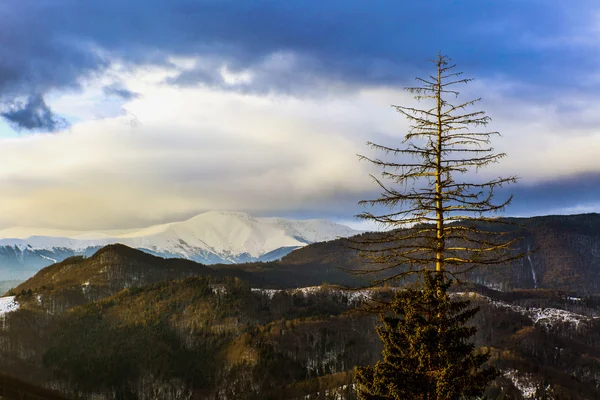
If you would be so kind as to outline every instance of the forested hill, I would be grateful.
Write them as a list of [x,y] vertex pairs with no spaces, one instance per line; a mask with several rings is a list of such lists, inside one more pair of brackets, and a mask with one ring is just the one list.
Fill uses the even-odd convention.
[[53,304],[45,304],[54,314],[81,304],[101,299],[133,286],[141,286],[169,280],[198,276],[223,277],[228,276],[240,278],[257,285],[261,284],[254,275],[241,269],[233,270],[226,266],[216,269],[189,260],[177,259],[165,259],[119,244],[113,244],[100,249],[91,257],[87,258],[80,256],[71,257],[59,263],[44,268],[33,277],[10,291],[11,295],[35,293],[41,303],[45,298]]
[[[16,296],[21,308],[5,315],[0,333],[0,370],[8,370],[27,380],[60,390],[69,397],[87,399],[230,399],[326,399],[325,394],[346,400],[357,399],[351,389],[354,366],[375,363],[381,351],[381,344],[375,333],[375,317],[355,311],[368,296],[386,296],[387,291],[367,292],[345,291],[329,287],[317,287],[283,290],[253,289],[247,282],[234,278],[211,278],[204,276],[129,288],[109,297],[60,312],[48,306],[53,296],[38,298],[38,292]],[[517,400],[539,398],[546,393],[556,399],[592,399],[600,396],[597,384],[600,374],[600,309],[598,298],[575,299],[563,293],[540,290],[499,293],[488,289],[484,294],[466,293],[482,310],[473,322],[479,327],[475,344],[491,349],[492,363],[502,369],[502,376],[489,387],[489,399]]]
[[[71,257],[41,270],[33,277],[9,291],[11,295],[32,292],[45,296],[52,295],[55,302],[60,299],[66,303],[62,306],[69,307],[109,296],[125,288],[145,285],[172,279],[181,279],[194,276],[235,277],[246,281],[255,288],[289,288],[319,285],[324,282],[357,286],[365,283],[358,278],[351,276],[339,268],[347,263],[337,262],[323,263],[319,261],[305,265],[282,261],[265,263],[205,265],[190,260],[162,258],[119,244],[105,246],[89,258],[81,256]],[[323,243],[347,251],[341,256],[356,257],[338,241]],[[327,251],[322,254],[327,256]]]
[[[600,214],[592,213],[579,215],[549,216],[507,219],[517,225],[509,227],[514,237],[521,237],[518,250],[531,251],[530,255],[511,265],[478,269],[466,277],[467,280],[499,290],[526,289],[541,288],[573,291],[583,294],[600,293]],[[275,264],[276,268],[309,270],[327,282],[334,283],[348,282],[349,277],[342,271],[335,271],[338,266],[353,270],[361,268],[361,262],[354,251],[348,249],[345,239],[313,244],[294,251]]]

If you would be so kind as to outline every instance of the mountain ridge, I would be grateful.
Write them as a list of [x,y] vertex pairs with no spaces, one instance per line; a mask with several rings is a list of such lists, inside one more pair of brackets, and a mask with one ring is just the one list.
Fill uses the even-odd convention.
[[[13,238],[0,238],[0,268],[4,267],[6,279],[16,277],[8,271],[22,269],[25,278],[51,263],[58,262],[72,255],[82,255],[89,256],[102,247],[110,244],[119,243],[165,258],[183,258],[207,264],[233,264],[242,262],[271,261],[287,254],[295,249],[311,243],[355,235],[360,232],[345,226],[324,220],[295,220],[280,218],[258,218],[242,212],[219,212],[213,211],[200,214],[184,221],[167,223],[134,230],[96,232],[64,231],[68,236],[59,236],[27,235],[25,228],[6,229],[0,232],[0,236],[15,233],[27,237]],[[58,230],[41,230],[41,232],[60,234]],[[35,233],[35,229],[31,227],[29,233]]]
[[[524,228],[514,234],[524,238],[520,243],[521,247],[537,248],[538,251],[521,260],[505,266],[481,268],[471,272],[462,278],[466,281],[500,291],[535,288],[566,291],[582,296],[600,294],[600,214],[563,217],[544,217],[515,221],[524,224]],[[94,263],[101,253],[116,249],[131,257],[114,262],[96,265],[96,275],[104,268],[117,264],[128,266],[136,264],[140,259],[146,264],[153,265],[158,274],[162,265],[166,269],[179,262],[187,262],[191,273],[198,275],[203,268],[212,275],[218,272],[226,275],[240,277],[253,283],[255,287],[276,288],[287,288],[319,285],[323,283],[352,287],[361,287],[369,284],[361,274],[353,275],[347,271],[359,270],[364,266],[356,252],[349,247],[345,239],[313,243],[283,256],[274,255],[275,261],[232,264],[201,265],[189,260],[166,259],[118,245],[108,246],[98,251],[95,256],[85,259],[84,263]],[[71,271],[77,271],[65,261],[61,264],[56,264],[43,270],[17,289],[35,289],[43,285],[40,279],[43,271],[65,267]],[[128,279],[133,285],[135,276],[131,275]],[[172,279],[188,276],[175,274]],[[361,235],[377,235],[377,233],[364,233]],[[78,282],[79,287],[87,278]],[[33,284],[37,279],[40,283]]]
[[[510,265],[478,269],[465,276],[465,280],[499,290],[530,289],[539,288],[568,290],[584,295],[600,293],[600,214],[582,214],[567,216],[547,216],[510,220],[524,226],[513,234],[522,238],[518,250],[525,251],[529,248],[538,250],[524,259],[516,261]],[[355,270],[361,268],[362,264],[355,251],[350,250],[344,238],[310,244],[291,252],[292,248],[286,248],[271,254],[267,253],[262,260],[252,260],[248,263],[233,265],[217,260],[211,266],[215,269],[224,269],[233,268],[242,271],[251,271],[273,286],[290,287],[319,285],[324,282],[349,286],[361,286],[368,283],[360,277],[350,275],[345,270]],[[57,255],[48,252],[39,254],[45,257],[53,257]],[[15,250],[0,247],[0,263],[3,251]],[[162,255],[146,250],[147,253],[162,257]],[[377,235],[377,233],[364,233],[361,235]]]

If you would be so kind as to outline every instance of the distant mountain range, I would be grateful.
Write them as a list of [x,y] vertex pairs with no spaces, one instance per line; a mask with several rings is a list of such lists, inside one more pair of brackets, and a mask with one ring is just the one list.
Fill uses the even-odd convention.
[[0,231],[0,280],[28,278],[42,268],[75,255],[90,256],[103,246],[118,243],[166,258],[183,258],[206,264],[234,264],[238,263],[276,260],[296,249],[312,243],[326,241],[354,235],[360,232],[346,226],[323,220],[295,220],[280,218],[256,218],[242,212],[207,212],[184,221],[152,226],[143,229],[120,231],[86,232],[67,231],[27,228],[11,228]]
[[[43,286],[79,291],[84,282],[100,282],[97,286],[105,289],[115,287],[109,292],[113,294],[125,287],[149,284],[166,279],[182,279],[191,275],[233,276],[249,282],[254,288],[289,288],[327,284],[358,287],[368,284],[368,277],[347,272],[364,268],[363,260],[348,246],[347,239],[342,238],[303,246],[278,260],[270,262],[261,262],[202,265],[192,261],[171,258],[166,260],[141,251],[118,245],[107,246],[89,258],[70,258],[44,269],[17,289],[36,290]],[[519,245],[523,250],[530,249],[534,253],[509,265],[478,268],[462,278],[466,281],[500,291],[507,291],[519,289],[546,289],[567,291],[577,296],[600,295],[600,213],[564,216],[550,216],[516,219],[512,221],[522,226],[514,234],[522,238]],[[362,233],[364,238],[378,233]]]
[[[345,239],[329,240],[356,234],[352,229],[325,221],[293,221],[276,218],[253,218],[243,213],[211,213],[200,215],[184,222],[162,225],[137,231],[132,231],[110,236],[111,240],[166,258],[183,258],[211,265],[211,270],[242,271],[249,276],[239,276],[255,285],[274,288],[319,285],[324,282],[335,284],[358,286],[367,283],[358,276],[353,276],[344,271],[363,268],[363,264],[355,252],[348,247]],[[531,289],[537,288],[566,290],[582,294],[600,294],[600,213],[510,219],[523,227],[515,230],[514,235],[521,237],[519,244],[521,250],[531,250],[531,255],[509,265],[476,269],[464,279],[498,290]],[[25,239],[0,240],[0,279],[22,279],[33,275],[42,268],[61,260],[74,255],[92,256],[102,245],[102,239],[91,239],[89,234],[85,239],[76,236],[58,241],[57,237],[48,236]],[[12,281],[5,289],[16,286]],[[375,232],[362,235],[377,235]],[[49,243],[50,239],[58,242]]]

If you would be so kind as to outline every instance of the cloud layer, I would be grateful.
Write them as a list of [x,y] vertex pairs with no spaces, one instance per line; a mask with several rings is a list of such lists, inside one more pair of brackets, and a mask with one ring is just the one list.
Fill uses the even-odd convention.
[[400,88],[429,73],[427,61],[440,51],[450,54],[475,82],[464,89],[466,97],[484,97],[481,106],[495,119],[491,127],[505,135],[494,146],[510,155],[506,161],[483,172],[482,177],[511,174],[522,176],[512,214],[529,215],[558,210],[598,210],[600,195],[592,184],[600,172],[596,151],[600,146],[600,127],[597,65],[598,13],[593,2],[582,0],[576,6],[557,1],[460,1],[431,0],[422,2],[371,1],[291,2],[91,0],[4,0],[0,4],[0,116],[18,131],[43,133],[0,140],[0,211],[0,226],[37,225],[66,228],[124,228],[181,218],[209,209],[237,209],[265,215],[324,216],[346,219],[357,212],[356,201],[376,193],[366,165],[358,163],[355,154],[364,152],[367,139],[397,145],[406,130],[406,123],[388,106],[412,101]]
[[[76,0],[4,0],[0,6],[1,36],[0,90],[4,93],[21,94],[44,93],[53,89],[78,87],[80,78],[105,70],[115,57],[130,65],[152,64],[166,65],[172,56],[202,58],[191,71],[186,71],[177,81],[183,84],[202,82],[218,85],[226,83],[217,71],[224,66],[237,73],[256,68],[270,73],[270,79],[255,80],[257,90],[276,90],[296,85],[292,77],[307,82],[322,79],[331,79],[360,84],[395,84],[408,82],[438,50],[450,54],[478,75],[509,75],[534,84],[575,85],[585,87],[597,60],[589,51],[597,46],[597,9],[592,1],[580,0],[576,7],[557,0],[538,1],[446,1],[400,2],[381,0],[369,2],[333,0],[324,5],[319,1],[285,2],[270,0],[254,2],[199,0],[146,1],[96,0],[83,2]],[[289,69],[273,66],[282,54]]]

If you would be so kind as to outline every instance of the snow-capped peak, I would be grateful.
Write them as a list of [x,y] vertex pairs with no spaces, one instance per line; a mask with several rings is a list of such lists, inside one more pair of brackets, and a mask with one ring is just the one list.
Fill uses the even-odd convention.
[[[296,220],[280,218],[257,218],[243,212],[230,212],[213,211],[200,214],[184,221],[155,225],[144,228],[125,231],[94,231],[90,232],[72,231],[52,231],[40,229],[29,229],[30,236],[26,236],[27,228],[0,230],[0,246],[15,246],[21,249],[44,250],[52,251],[58,248],[79,251],[114,243],[121,243],[131,247],[143,249],[166,256],[230,262],[258,259],[263,255],[283,248],[292,249],[311,243],[355,235],[360,232],[346,226],[323,220]],[[49,235],[38,235],[43,232],[53,232]],[[19,232],[19,237],[8,235]]]

